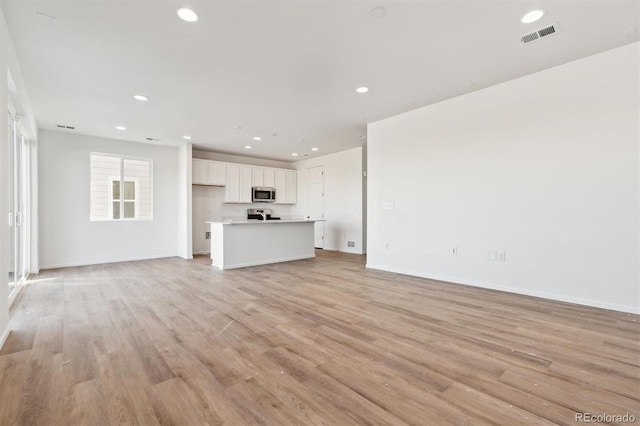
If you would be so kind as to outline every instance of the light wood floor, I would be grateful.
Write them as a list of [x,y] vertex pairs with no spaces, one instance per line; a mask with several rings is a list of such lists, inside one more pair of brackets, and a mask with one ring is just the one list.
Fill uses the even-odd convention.
[[574,424],[574,413],[615,414],[632,413],[640,423],[640,320],[637,316],[368,270],[361,256],[320,251],[315,259],[222,272],[212,269],[207,258],[185,261],[177,258],[45,271],[26,287],[10,318],[13,331],[0,354],[0,425],[92,425],[114,424],[177,425],[402,424]]

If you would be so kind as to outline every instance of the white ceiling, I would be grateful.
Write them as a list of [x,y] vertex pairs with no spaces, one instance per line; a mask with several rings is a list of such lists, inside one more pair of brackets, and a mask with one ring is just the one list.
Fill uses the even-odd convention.
[[[351,1],[144,1],[140,0],[60,1],[0,1],[8,23],[40,129],[56,129],[56,124],[76,126],[76,133],[143,142],[147,137],[160,138],[162,143],[178,144],[184,135],[191,135],[195,148],[288,161],[329,153],[363,145],[367,123],[639,40],[640,1],[636,0],[604,0],[596,1],[554,0],[397,1],[389,2]],[[561,33],[524,46],[520,41],[521,35],[557,22]],[[177,19],[176,8],[190,6],[201,18],[193,25]],[[527,10],[543,8],[547,15],[535,24],[522,24],[519,19]],[[367,10],[382,5],[387,13],[381,18],[372,17]],[[146,104],[132,99],[135,93],[150,97]],[[355,89],[363,84],[371,88],[367,94],[356,94]],[[128,127],[126,131],[115,130],[116,124]],[[261,142],[252,141],[252,136],[262,136]],[[37,12],[57,18],[57,22]]]

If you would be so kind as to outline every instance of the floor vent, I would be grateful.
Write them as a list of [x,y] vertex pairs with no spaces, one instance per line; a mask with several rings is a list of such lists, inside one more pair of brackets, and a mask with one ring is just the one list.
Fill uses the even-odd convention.
[[535,31],[527,34],[521,37],[521,41],[525,44],[527,44],[548,36],[555,34],[559,32],[558,24],[552,24],[552,25]]

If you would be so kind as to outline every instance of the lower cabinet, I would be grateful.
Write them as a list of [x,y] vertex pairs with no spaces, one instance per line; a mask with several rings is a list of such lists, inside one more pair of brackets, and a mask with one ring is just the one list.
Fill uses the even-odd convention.
[[252,170],[251,166],[228,163],[226,166],[226,176],[225,199],[225,203],[252,203]]

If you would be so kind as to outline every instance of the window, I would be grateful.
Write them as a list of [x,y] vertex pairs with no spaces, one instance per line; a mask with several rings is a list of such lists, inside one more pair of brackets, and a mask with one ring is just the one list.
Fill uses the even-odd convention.
[[151,188],[152,174],[152,164],[151,160],[124,157],[106,154],[91,153],[90,160],[91,175],[90,196],[90,217],[91,221],[114,220],[152,220]]
[[110,178],[109,206],[111,209],[108,215],[109,219],[118,219],[122,218],[127,219],[139,218],[139,205],[137,201],[139,197],[138,191],[139,185],[138,179],[129,178],[125,177],[122,197],[120,197],[121,189],[121,182],[119,178]]

